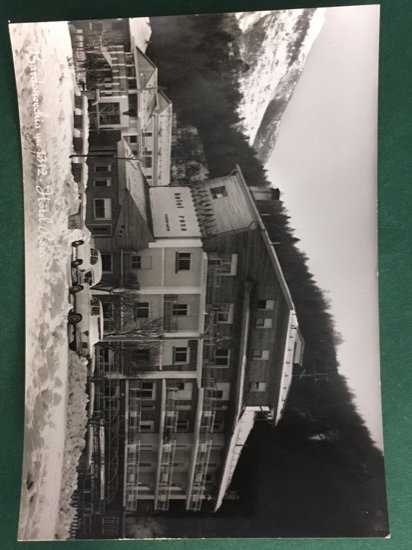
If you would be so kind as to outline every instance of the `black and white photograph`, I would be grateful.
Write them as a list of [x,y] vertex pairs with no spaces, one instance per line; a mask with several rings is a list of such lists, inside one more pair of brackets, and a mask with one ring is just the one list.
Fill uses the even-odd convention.
[[379,354],[377,234],[377,137],[379,5],[193,15],[16,23],[9,24],[19,110],[24,198],[25,270],[25,422],[18,540],[214,538],[389,537],[383,447]]

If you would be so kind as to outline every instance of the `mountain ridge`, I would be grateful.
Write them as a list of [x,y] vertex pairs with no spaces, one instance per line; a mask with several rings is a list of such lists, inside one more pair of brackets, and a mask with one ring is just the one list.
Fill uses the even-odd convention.
[[236,43],[242,60],[249,68],[242,75],[239,81],[242,99],[237,110],[242,120],[240,126],[243,132],[248,136],[250,144],[254,147],[261,162],[266,163],[275,145],[281,119],[303,71],[307,57],[323,25],[326,10],[322,8],[313,8],[272,12],[241,12],[235,15],[239,27],[242,32]]

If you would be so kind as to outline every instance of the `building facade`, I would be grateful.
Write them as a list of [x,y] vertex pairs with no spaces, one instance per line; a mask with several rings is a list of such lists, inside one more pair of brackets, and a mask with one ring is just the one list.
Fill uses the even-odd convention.
[[90,154],[103,145],[109,142],[113,145],[123,138],[128,143],[133,157],[140,165],[149,185],[167,185],[170,181],[170,163],[172,140],[172,124],[173,112],[172,103],[158,83],[158,69],[144,52],[150,37],[146,22],[138,19],[128,19],[74,22],[75,33],[82,32],[84,36],[84,48],[85,60],[83,68],[85,89],[89,100],[90,130]]
[[[102,470],[100,477],[104,482],[105,513],[95,515],[95,521],[106,522],[120,530],[126,516],[135,513],[143,501],[150,504],[154,510],[165,511],[178,503],[189,511],[219,508],[227,491],[242,448],[258,412],[275,424],[280,420],[291,382],[293,365],[302,360],[303,345],[291,296],[257,206],[260,200],[276,200],[272,190],[256,190],[256,200],[244,181],[240,170],[236,169],[230,176],[200,183],[194,187],[150,187],[144,195],[151,222],[150,238],[142,248],[132,247],[133,224],[125,224],[125,249],[119,249],[119,238],[94,235],[103,257],[110,248],[112,272],[104,271],[105,282],[114,289],[110,294],[97,290],[106,312],[105,341],[99,346],[95,376],[96,416],[104,425],[104,469],[101,463],[101,440],[95,462]],[[137,286],[128,288],[115,263],[126,262]],[[101,523],[102,536],[108,536]]]

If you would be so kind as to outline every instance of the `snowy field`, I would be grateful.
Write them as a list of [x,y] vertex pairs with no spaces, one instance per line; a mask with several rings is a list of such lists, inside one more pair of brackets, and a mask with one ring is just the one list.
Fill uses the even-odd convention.
[[49,24],[29,24],[11,25],[10,30],[17,85],[21,131],[24,182],[26,295],[26,355],[25,436],[19,532],[19,540],[42,539],[54,539],[56,534],[64,453],[67,395],[68,359],[67,313],[70,308],[68,290],[70,273],[69,264],[72,240],[82,237],[82,230],[68,230],[68,215],[79,210],[78,187],[72,177],[70,155],[73,151],[73,119],[75,80],[71,61],[72,51],[67,22]]

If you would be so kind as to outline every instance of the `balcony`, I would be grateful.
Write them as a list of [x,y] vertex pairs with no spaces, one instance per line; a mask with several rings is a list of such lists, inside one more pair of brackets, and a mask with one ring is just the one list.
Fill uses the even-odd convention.
[[188,498],[186,509],[190,511],[198,511],[201,509],[203,500],[206,498],[205,491],[206,479],[212,446],[212,439],[207,440],[198,444],[195,467],[194,469],[192,489]]
[[207,498],[205,491],[206,480],[213,440],[213,434],[216,415],[216,399],[211,396],[216,387],[214,380],[209,376],[206,380],[206,387],[202,391],[202,399],[199,405],[198,412],[199,416],[197,438],[194,446],[192,458],[192,464],[189,476],[189,490],[186,502],[186,509],[192,511],[196,511],[200,510],[204,499]]
[[155,503],[154,507],[157,510],[165,511],[169,510],[173,473],[173,466],[176,447],[176,442],[175,435],[177,430],[178,412],[176,409],[176,401],[173,389],[167,387],[164,381],[163,390],[163,404],[164,417],[163,424],[160,431],[159,457]]
[[139,484],[140,465],[139,461],[140,455],[140,441],[132,446],[126,444],[125,455],[125,474],[124,497],[126,509],[129,511],[137,511],[137,504]]
[[160,469],[159,480],[157,486],[155,504],[155,510],[167,511],[169,509],[173,471],[173,464],[176,448],[176,442],[174,441],[170,443],[164,443],[161,448],[159,457],[160,465]]

